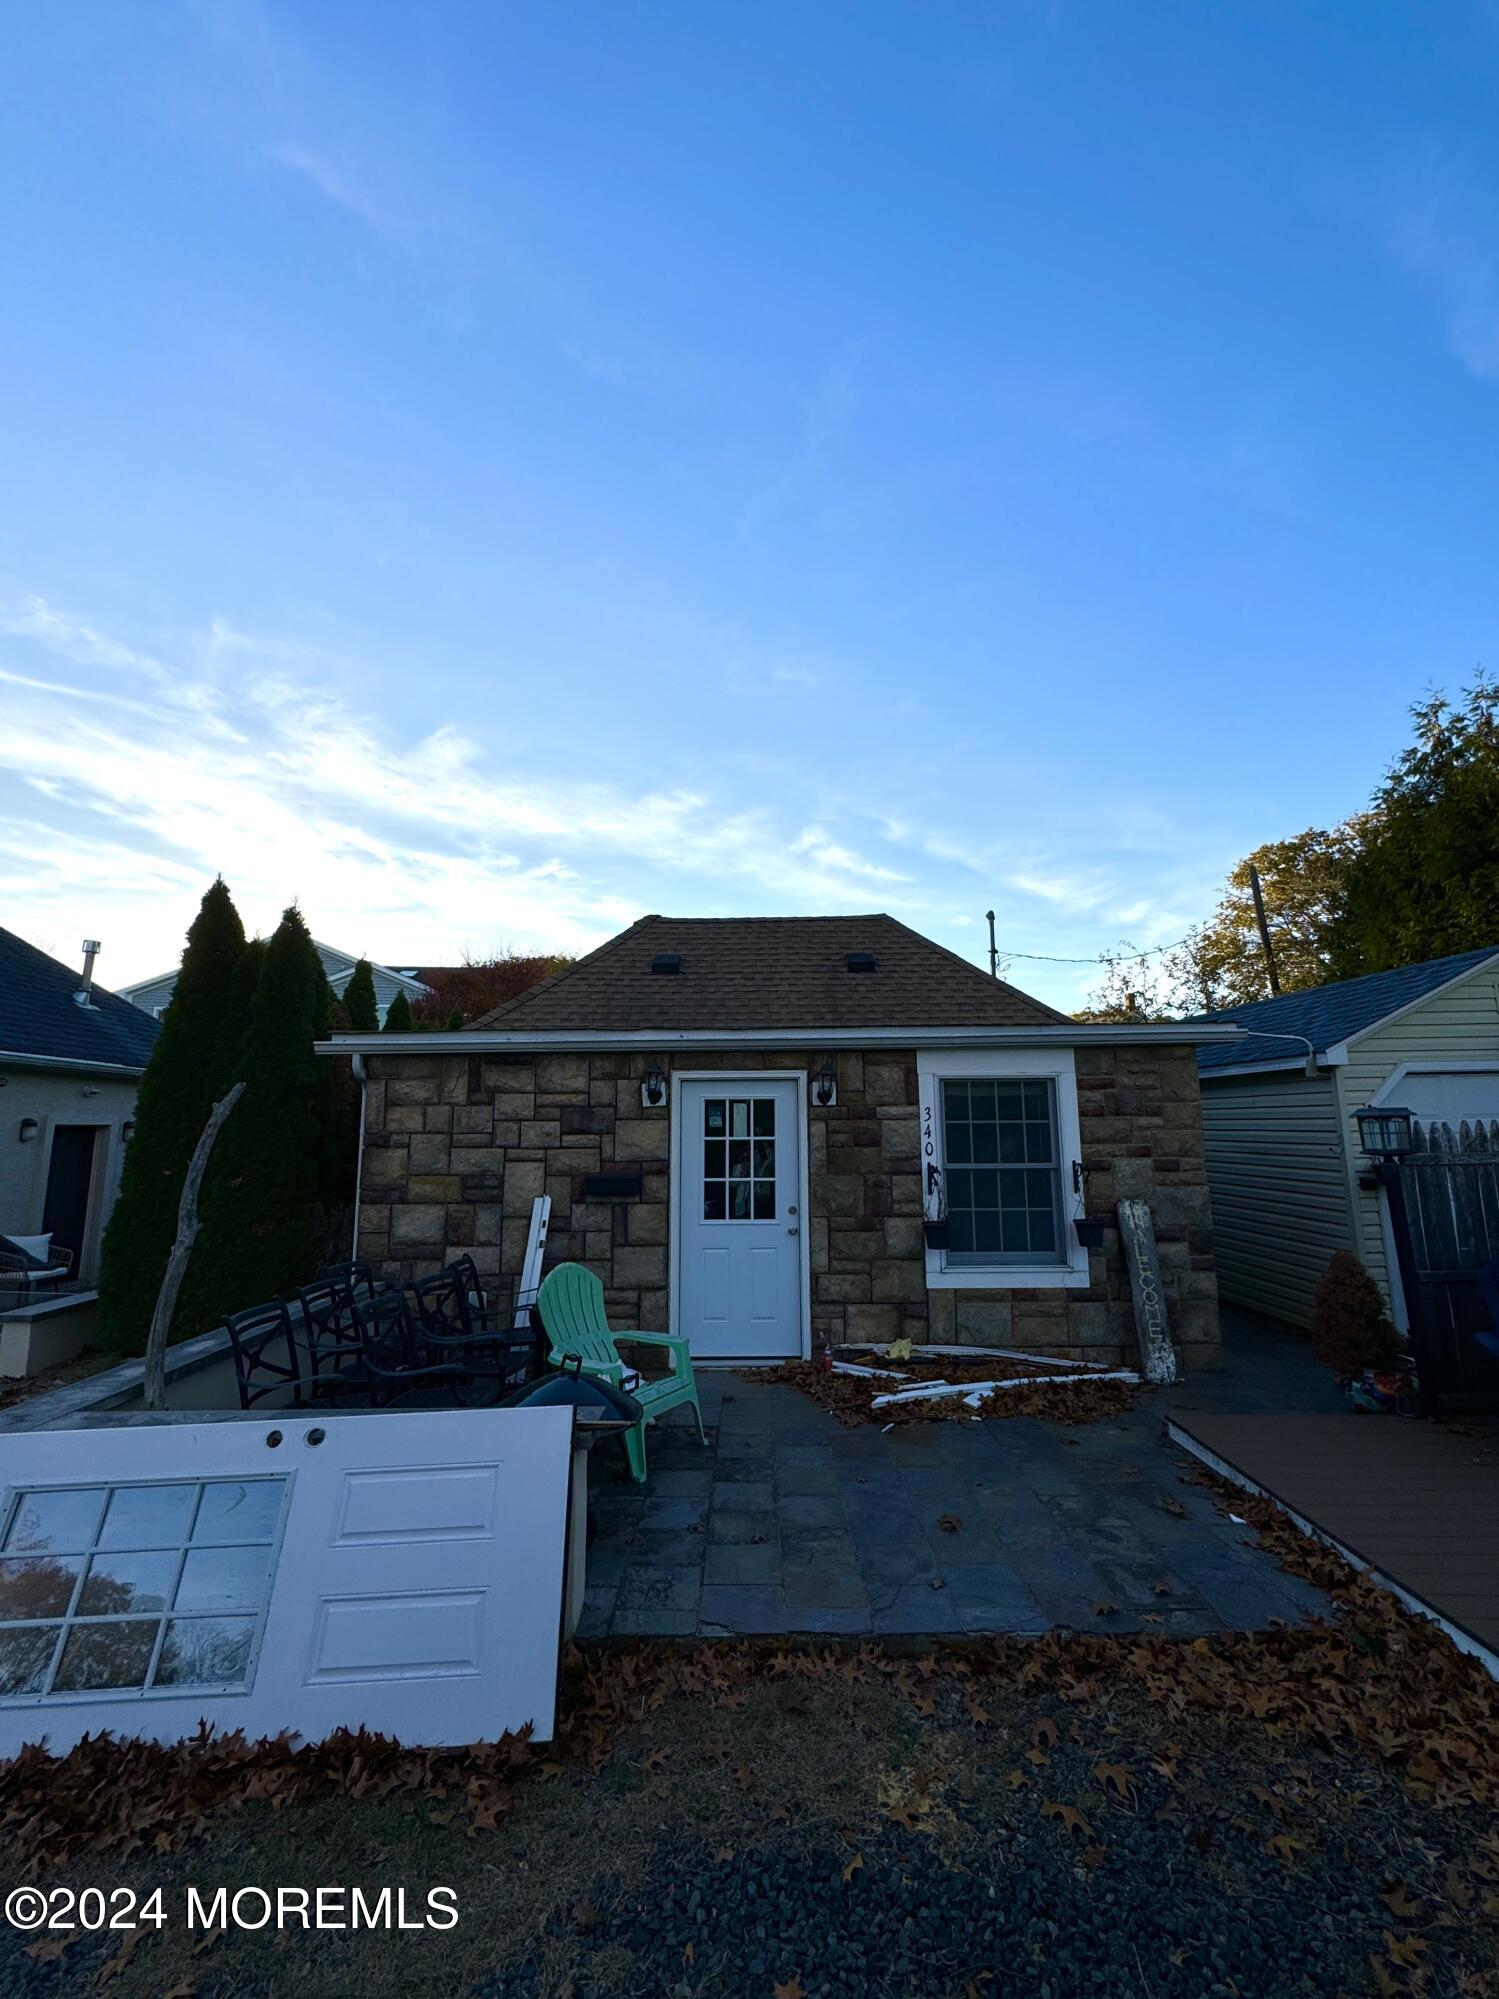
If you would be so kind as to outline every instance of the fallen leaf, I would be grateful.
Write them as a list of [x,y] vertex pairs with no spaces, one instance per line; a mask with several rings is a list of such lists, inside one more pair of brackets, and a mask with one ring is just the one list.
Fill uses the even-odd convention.
[[938,1517],[938,1526],[944,1533],[953,1534],[959,1531],[962,1527],[963,1523],[961,1518],[951,1513],[945,1513]]
[[1019,1768],[1013,1768],[1007,1774],[1007,1781],[1012,1789],[1017,1790],[1025,1786],[1029,1780]]
[[148,1933],[143,1927],[126,1932],[117,1955],[101,1966],[94,1981],[97,1987],[104,1985],[124,1971],[132,1955]]
[[573,1919],[581,1929],[589,1930],[595,1927],[603,1920],[600,1912],[586,1897],[580,1899],[574,1906],[572,1911]]
[[1419,1915],[1419,1905],[1410,1898],[1403,1881],[1396,1880],[1382,1892],[1381,1898],[1397,1920],[1408,1923]]
[[690,1941],[684,1945],[682,1956],[684,1965],[689,1966],[695,1962],[696,1952],[694,1943]]
[[1399,1939],[1386,1930],[1383,1937],[1390,1960],[1406,1968],[1418,1968],[1422,1958],[1429,1949],[1428,1940],[1413,1934]]
[[856,1871],[862,1869],[865,1863],[861,1851],[841,1870],[844,1884],[850,1883]]
[[1172,1594],[1172,1584],[1165,1579],[1157,1579],[1151,1585],[1152,1592],[1159,1597],[1164,1597]]
[[1286,1833],[1278,1833],[1265,1842],[1267,1851],[1287,1864],[1293,1861],[1298,1853],[1307,1849],[1308,1842],[1297,1839]]
[[642,1768],[647,1772],[654,1771],[667,1761],[673,1753],[669,1747],[653,1747],[648,1751],[642,1761]]
[[1129,1766],[1116,1763],[1100,1762],[1093,1767],[1093,1774],[1104,1785],[1106,1790],[1112,1790],[1119,1798],[1127,1798],[1134,1787],[1135,1780],[1133,1771]]
[[787,1982],[773,1982],[773,1999],[805,1999],[805,1992],[798,1975],[794,1974]]
[[37,1964],[44,1965],[57,1962],[76,1939],[73,1935],[49,1936],[23,1948],[22,1955]]
[[1164,1495],[1160,1501],[1161,1509],[1176,1517],[1187,1517],[1188,1513],[1186,1506],[1172,1495]]
[[1046,1800],[1041,1807],[1043,1817],[1060,1819],[1069,1833],[1080,1832],[1091,1841],[1094,1835],[1091,1825],[1077,1808],[1068,1804]]
[[735,1856],[735,1848],[724,1846],[716,1850],[714,1856],[715,1862],[722,1864],[732,1861]]
[[1040,1768],[1049,1764],[1050,1759],[1046,1752],[1038,1746],[1034,1746],[1025,1752],[1026,1757],[1035,1767]]
[[1055,1746],[1059,1735],[1058,1726],[1052,1718],[1045,1716],[1037,1718],[1033,1726],[1032,1734],[1033,1742],[1041,1747],[1048,1748]]
[[1096,1617],[1108,1617],[1117,1613],[1118,1606],[1112,1602],[1104,1601],[1097,1601],[1092,1604],[1092,1614]]

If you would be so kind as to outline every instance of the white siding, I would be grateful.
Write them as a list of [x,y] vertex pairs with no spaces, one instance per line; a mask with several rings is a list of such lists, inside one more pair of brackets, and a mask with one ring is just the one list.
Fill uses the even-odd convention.
[[1354,1111],[1366,1105],[1392,1074],[1404,1064],[1440,1068],[1444,1063],[1463,1064],[1491,1062],[1499,1066],[1499,962],[1491,960],[1348,1044],[1348,1063],[1338,1071],[1340,1110],[1347,1136],[1349,1187],[1357,1212],[1357,1253],[1389,1296],[1389,1283],[1379,1194],[1357,1188],[1357,1174],[1368,1165],[1360,1153]]
[[1221,1298],[1308,1328],[1314,1291],[1330,1257],[1353,1242],[1353,1222],[1339,1132],[1336,1092],[1328,1075],[1312,1081],[1300,1073],[1202,1080],[1202,1108]]

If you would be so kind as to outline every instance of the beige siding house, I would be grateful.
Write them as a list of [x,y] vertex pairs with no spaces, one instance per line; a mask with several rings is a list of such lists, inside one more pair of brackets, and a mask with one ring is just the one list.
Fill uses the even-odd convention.
[[1356,1252],[1389,1297],[1398,1324],[1405,1325],[1404,1301],[1394,1280],[1384,1198],[1368,1180],[1354,1113],[1368,1104],[1403,1105],[1422,1119],[1451,1123],[1499,1116],[1499,948],[1469,953],[1287,995],[1212,1017],[1240,1022],[1247,1036],[1237,1047],[1203,1046],[1198,1051],[1207,1159],[1217,1233],[1220,1288],[1226,1300],[1308,1328],[1316,1284],[1331,1255],[1342,1249]]

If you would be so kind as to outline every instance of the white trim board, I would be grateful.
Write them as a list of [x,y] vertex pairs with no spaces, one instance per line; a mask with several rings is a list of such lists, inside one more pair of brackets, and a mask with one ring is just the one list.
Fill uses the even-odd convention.
[[315,1052],[322,1055],[482,1054],[518,1052],[668,1052],[674,1049],[774,1051],[940,1047],[959,1049],[1142,1045],[1182,1046],[1240,1040],[1247,1031],[1236,1022],[1226,1025],[1188,1023],[1136,1026],[1081,1024],[1059,1021],[1055,1025],[1014,1027],[835,1027],[814,1025],[746,1030],[557,1030],[518,1032],[478,1029],[342,1035],[315,1043]]
[[[808,1072],[804,1070],[674,1069],[671,1073],[668,1117],[669,1173],[668,1238],[668,1331],[681,1335],[679,1312],[681,1291],[680,1269],[683,1150],[679,1136],[681,1129],[681,1083],[688,1082],[756,1083],[796,1081],[801,1114],[798,1129],[798,1178],[801,1359],[808,1360],[811,1354],[811,1321]],[[780,1360],[757,1355],[740,1361],[728,1356],[716,1356],[710,1361],[692,1361],[696,1366],[779,1366]]]
[[1499,1680],[1499,1654],[1353,1550],[1283,1502],[1277,1495],[1240,1471],[1231,1463],[1191,1436],[1174,1418],[1166,1418],[1166,1438],[1202,1463],[1205,1467],[1241,1489],[1270,1501],[1302,1534],[1332,1550],[1370,1580],[1396,1597],[1407,1610],[1437,1624],[1458,1649],[1478,1659],[1492,1679]]

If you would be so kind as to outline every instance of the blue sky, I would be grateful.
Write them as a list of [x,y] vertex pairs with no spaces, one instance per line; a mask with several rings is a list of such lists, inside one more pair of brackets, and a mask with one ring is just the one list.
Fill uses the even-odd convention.
[[[994,4],[378,4],[378,0],[84,0],[11,18],[0,146],[6,308],[0,315],[0,921],[67,958],[97,934],[114,984],[172,963],[205,882],[222,869],[253,929],[297,896],[317,936],[395,962],[441,962],[501,945],[582,949],[641,914],[888,909],[979,960],[991,902],[1012,952],[1070,955],[1179,937],[1247,848],[1357,808],[1404,737],[1408,702],[1494,661],[1499,483],[1499,5],[1383,0],[994,0]],[[1090,974],[1014,957],[1015,981],[1069,1005]]]

